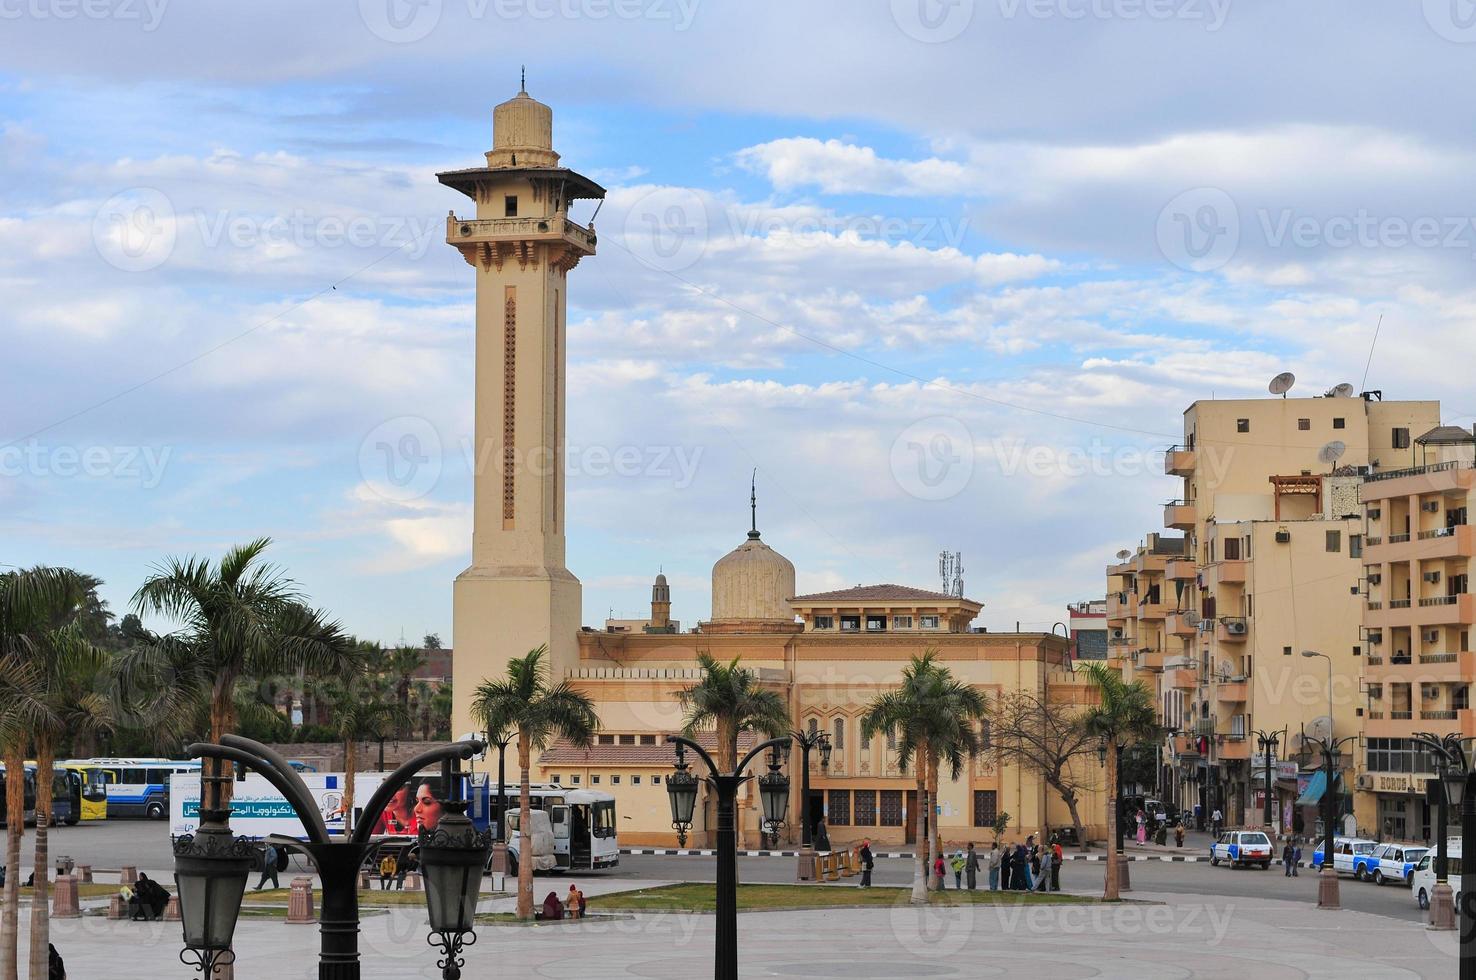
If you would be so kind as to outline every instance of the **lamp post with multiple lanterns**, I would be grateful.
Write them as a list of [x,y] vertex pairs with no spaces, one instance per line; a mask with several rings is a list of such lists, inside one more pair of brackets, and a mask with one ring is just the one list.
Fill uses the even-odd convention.
[[[1429,899],[1429,928],[1433,930],[1456,929],[1457,915],[1448,878],[1449,807],[1460,807],[1464,825],[1465,789],[1466,775],[1470,768],[1468,757],[1461,735],[1449,734],[1442,737],[1429,733],[1416,733],[1413,740],[1427,749],[1433,755],[1437,771],[1434,788],[1437,807],[1434,865],[1436,881]],[[1465,842],[1463,825],[1463,856]],[[1462,929],[1463,944],[1466,930]]]
[[435,830],[421,830],[418,844],[434,945],[441,945],[444,957],[439,964],[444,980],[459,980],[461,947],[476,940],[471,925],[492,835],[476,831],[468,817],[452,761],[480,754],[486,746],[478,741],[459,742],[422,753],[395,770],[372,795],[363,812],[370,816],[341,840],[333,840],[307,786],[284,758],[265,745],[240,736],[224,735],[219,743],[195,743],[186,748],[188,756],[202,758],[201,825],[195,833],[176,838],[173,845],[185,947],[180,958],[209,978],[215,968],[233,962],[232,939],[255,850],[253,843],[230,834],[228,806],[220,789],[230,779],[219,775],[224,760],[234,762],[265,777],[286,799],[305,829],[307,841],[275,834],[267,840],[277,847],[303,853],[319,872],[322,890],[318,980],[359,980],[358,874],[366,859],[379,845],[369,839],[378,815],[405,782],[426,768],[440,763],[449,798]]
[[821,769],[827,771],[832,753],[832,745],[828,732],[795,730],[790,732],[789,738],[801,750],[801,801],[800,812],[801,834],[801,849],[810,850],[813,846],[813,822],[811,818],[810,807],[809,758],[812,749],[819,749]]
[[717,795],[716,856],[717,860],[715,980],[737,980],[736,804],[738,788],[753,776],[744,774],[748,765],[762,750],[769,749],[768,772],[757,778],[765,823],[782,821],[788,806],[789,780],[781,771],[781,749],[788,749],[790,737],[771,739],[756,746],[740,761],[733,772],[724,774],[708,753],[696,742],[681,736],[669,735],[666,740],[676,746],[676,771],[668,777],[667,786],[674,826],[684,838],[684,827],[690,827],[694,814],[699,778],[690,772],[685,757],[685,749],[693,750],[708,767],[709,773],[700,779]]
[[1340,908],[1340,888],[1335,865],[1334,852],[1339,794],[1337,785],[1339,750],[1343,744],[1357,741],[1357,736],[1318,738],[1302,733],[1302,744],[1315,746],[1323,755],[1324,785],[1322,801],[1323,837],[1321,870],[1319,875],[1318,908],[1335,910]]
[[1269,835],[1275,833],[1275,827],[1273,820],[1273,793],[1272,772],[1273,760],[1283,733],[1257,730],[1254,732],[1262,756],[1264,775],[1264,821]]

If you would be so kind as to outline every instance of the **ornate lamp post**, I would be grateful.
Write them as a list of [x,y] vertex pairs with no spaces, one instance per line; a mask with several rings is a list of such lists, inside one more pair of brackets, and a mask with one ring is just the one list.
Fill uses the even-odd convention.
[[800,814],[802,850],[812,850],[813,826],[810,810],[809,757],[812,749],[819,749],[821,769],[827,771],[832,752],[832,744],[828,734],[820,731],[808,732],[801,730],[797,730],[789,732],[789,739],[801,749],[801,801]]
[[201,769],[201,824],[195,833],[176,838],[173,843],[184,946],[179,958],[206,977],[213,977],[215,968],[235,961],[231,945],[247,881],[255,856],[255,848],[247,839],[232,837],[229,826],[230,808],[220,806],[219,786],[230,778],[218,776],[219,762],[210,759]]
[[[717,795],[717,848],[716,933],[714,980],[737,980],[736,823],[736,801],[738,789],[753,776],[745,775],[746,766],[764,749],[789,744],[789,737],[765,741],[745,755],[732,773],[724,773],[700,745],[682,736],[668,735],[667,741],[677,746],[677,771],[670,776],[667,784],[674,824],[690,826],[695,805],[697,777],[687,772],[683,746],[699,754],[710,772],[703,780]],[[769,772],[758,779],[764,819],[771,821],[782,819],[788,807],[789,780],[779,769],[777,753],[770,753]],[[684,774],[685,780],[672,780]]]
[[1269,834],[1274,834],[1273,808],[1272,760],[1275,755],[1282,733],[1256,730],[1255,734],[1263,758],[1264,780],[1265,784],[1264,795],[1264,820]]
[[1336,830],[1338,802],[1337,782],[1339,749],[1343,744],[1357,741],[1357,736],[1321,739],[1310,736],[1302,734],[1303,743],[1314,745],[1322,752],[1325,783],[1323,798],[1323,811],[1324,835],[1322,868],[1319,875],[1318,908],[1335,910],[1340,908],[1340,894],[1338,877],[1334,866],[1333,847]]
[[[268,839],[275,846],[304,854],[317,869],[322,885],[319,980],[358,980],[361,974],[358,949],[358,873],[365,860],[379,845],[369,839],[377,816],[406,781],[425,768],[444,762],[446,782],[452,782],[449,761],[469,758],[486,750],[480,741],[459,742],[427,751],[399,766],[376,790],[363,811],[368,815],[345,840],[333,840],[307,786],[283,756],[263,744],[237,735],[224,735],[219,743],[195,743],[186,748],[187,755],[213,761],[217,773],[220,759],[233,761],[264,776],[286,799],[307,832],[307,842],[275,834]],[[228,945],[246,881],[242,870],[237,888],[234,851],[224,843],[229,834],[223,814],[208,829],[204,821],[194,837],[175,840],[176,872],[180,879],[181,918],[185,920],[186,955],[193,955],[202,968],[230,961],[228,949],[219,945],[223,934]],[[214,808],[220,796],[216,778],[202,787],[202,819],[207,799]],[[431,895],[428,872],[427,902],[445,907],[444,888],[450,879],[442,874],[436,895]],[[438,860],[451,861],[452,841],[447,839],[447,857]],[[452,788],[451,815],[459,792]],[[479,887],[482,872],[478,866],[475,878]],[[209,830],[210,836],[202,843],[200,837]],[[191,920],[201,924],[192,931]]]
[[491,832],[478,832],[466,814],[467,802],[461,798],[459,773],[449,781],[451,798],[443,803],[444,811],[434,830],[420,829],[418,840],[421,867],[425,877],[427,906],[432,933],[427,939],[431,945],[441,947],[442,958],[438,963],[444,980],[459,980],[464,962],[460,955],[463,946],[475,943],[474,920],[481,882],[492,842]]
[[685,758],[686,746],[679,742],[676,745],[676,756],[675,771],[667,777],[667,786],[672,817],[672,825],[677,834],[679,847],[686,847],[688,832],[692,824],[698,790],[698,778],[689,771],[690,767]]
[[1451,930],[1456,928],[1457,917],[1448,875],[1449,806],[1464,807],[1465,774],[1470,768],[1463,740],[1459,735],[1451,734],[1442,737],[1429,733],[1415,733],[1414,741],[1428,749],[1434,758],[1437,772],[1435,783],[1437,810],[1434,867],[1436,882],[1430,897],[1428,927],[1433,930]]
[[505,777],[505,756],[508,745],[516,738],[515,732],[504,731],[495,733],[487,732],[487,744],[496,746],[498,750],[496,832],[493,838],[492,870],[505,874],[507,870],[507,831],[505,818],[507,803]]

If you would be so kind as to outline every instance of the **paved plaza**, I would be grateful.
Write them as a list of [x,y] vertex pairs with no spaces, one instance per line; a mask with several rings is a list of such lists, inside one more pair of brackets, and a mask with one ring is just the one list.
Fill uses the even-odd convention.
[[[1431,934],[1417,924],[1355,911],[1321,912],[1303,902],[1139,891],[1131,904],[1019,908],[979,906],[915,909],[903,903],[889,909],[743,913],[739,918],[741,974],[748,977],[889,977],[1213,978],[1351,978],[1444,977],[1455,975],[1455,934]],[[711,974],[714,922],[711,915],[643,914],[537,926],[482,925],[477,944],[467,951],[467,976],[699,978]],[[112,980],[148,980],[189,974],[178,960],[179,924],[110,922],[90,917],[53,923],[54,937],[72,976],[105,976]],[[237,927],[238,977],[315,978],[318,928],[248,917]],[[362,936],[365,978],[437,977],[434,951],[425,944],[425,913],[418,907],[365,917]],[[597,911],[601,892],[629,887],[634,883],[583,879]],[[512,898],[484,902],[483,911],[511,910]],[[537,894],[568,885],[539,879]]]

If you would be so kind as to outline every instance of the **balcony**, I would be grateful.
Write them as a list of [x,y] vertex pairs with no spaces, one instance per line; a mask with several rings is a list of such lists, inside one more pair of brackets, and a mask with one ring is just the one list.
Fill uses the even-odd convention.
[[1216,754],[1219,759],[1226,760],[1249,760],[1251,753],[1251,741],[1243,736],[1227,735],[1218,741]]
[[1196,509],[1194,504],[1181,500],[1176,500],[1166,503],[1164,513],[1164,527],[1180,530],[1192,530],[1196,522]]
[[1160,650],[1144,650],[1140,652],[1138,666],[1141,670],[1161,671],[1164,663],[1164,652]]
[[1166,631],[1171,635],[1183,637],[1193,637],[1197,632],[1197,625],[1192,619],[1192,614],[1182,611],[1174,611],[1169,614],[1166,623]]
[[569,220],[561,214],[538,217],[458,218],[454,214],[447,217],[446,234],[448,243],[462,249],[468,255],[484,252],[488,262],[494,262],[499,266],[510,258],[526,263],[530,254],[519,247],[527,242],[561,243],[581,254],[594,254],[597,237],[592,230]]
[[1136,592],[1120,592],[1109,594],[1107,602],[1107,616],[1109,620],[1121,620],[1137,616],[1138,598]]
[[1476,542],[1476,534],[1470,525],[1460,524],[1453,526],[1419,531],[1417,535],[1401,533],[1380,537],[1366,537],[1364,558],[1368,565],[1417,559],[1426,561],[1471,556]]
[[1179,667],[1164,670],[1164,683],[1171,688],[1191,690],[1198,686],[1197,672],[1194,668]]
[[1196,757],[1200,755],[1197,738],[1192,734],[1186,732],[1173,736],[1171,743],[1174,754],[1181,756],[1189,756]]
[[1246,567],[1247,563],[1243,560],[1225,560],[1205,567],[1205,586],[1226,585],[1243,585],[1246,580]]
[[1247,701],[1248,695],[1248,682],[1242,679],[1240,680],[1222,681],[1215,686],[1216,700],[1227,703],[1243,703]]
[[1139,619],[1149,621],[1162,621],[1169,615],[1169,609],[1166,603],[1159,601],[1146,600],[1138,605],[1137,615]]
[[1242,617],[1223,617],[1217,623],[1215,634],[1218,641],[1224,643],[1245,643],[1248,637],[1248,624],[1246,619]]
[[1166,475],[1185,477],[1192,475],[1196,467],[1196,452],[1192,449],[1180,446],[1175,446],[1166,451],[1164,471]]
[[1384,601],[1382,609],[1371,603],[1365,606],[1364,625],[1370,629],[1385,631],[1396,628],[1419,628],[1445,626],[1468,626],[1476,623],[1476,595],[1463,593],[1453,596],[1432,596],[1416,601],[1407,598]]
[[1194,561],[1189,559],[1173,559],[1167,562],[1165,576],[1170,581],[1194,581],[1197,577],[1197,567]]

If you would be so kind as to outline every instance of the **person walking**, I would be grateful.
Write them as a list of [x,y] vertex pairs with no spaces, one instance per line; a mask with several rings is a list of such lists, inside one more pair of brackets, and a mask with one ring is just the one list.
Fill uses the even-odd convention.
[[1223,821],[1223,816],[1221,811],[1218,807],[1213,810],[1211,818],[1213,834],[1217,837],[1221,832]]
[[1033,835],[1027,837],[1025,881],[1024,889],[1030,891],[1034,889],[1040,870],[1040,850]]
[[869,839],[863,839],[859,855],[862,866],[862,875],[860,887],[869,888],[872,884],[872,873],[874,866],[874,858]]
[[936,879],[936,889],[940,891],[946,889],[946,864],[943,857],[940,853],[935,859],[933,867],[933,872]]
[[1299,876],[1299,868],[1302,858],[1302,851],[1299,843],[1293,845],[1292,861],[1291,866],[1291,875],[1295,877]]
[[1284,844],[1281,856],[1285,877],[1292,877],[1293,849],[1290,839],[1287,839]]
[[1041,892],[1049,891],[1054,854],[1050,847],[1044,847],[1040,849],[1039,862],[1039,877],[1034,890]]
[[269,843],[262,853],[262,867],[261,876],[255,890],[261,890],[270,877],[273,889],[280,889],[278,877],[278,856],[277,849]]
[[1146,817],[1144,812],[1140,808],[1136,815],[1136,842],[1140,845],[1145,844],[1147,839]]
[[1012,877],[1012,884],[1015,891],[1028,891],[1032,886],[1030,875],[1031,869],[1030,847],[1026,845],[1020,845],[1016,847]]
[[62,957],[54,944],[48,943],[48,969],[47,980],[66,980],[67,974]]
[[1014,861],[1014,844],[1007,844],[1000,856],[1000,890],[1008,891],[1012,890]]
[[1185,835],[1185,829],[1181,819],[1175,827],[1175,845],[1179,848],[1183,847]]
[[1060,892],[1060,869],[1065,855],[1059,837],[1052,842],[1053,859],[1051,869],[1051,891]]
[[988,875],[988,887],[990,891],[1000,891],[1000,870],[1002,856],[997,839],[992,845],[991,849],[986,856]]
[[968,842],[966,850],[965,868],[968,890],[972,891],[977,889],[977,876],[980,869],[980,861],[973,842]]

